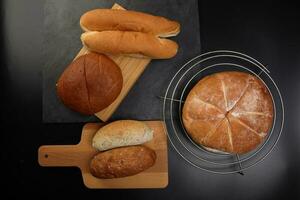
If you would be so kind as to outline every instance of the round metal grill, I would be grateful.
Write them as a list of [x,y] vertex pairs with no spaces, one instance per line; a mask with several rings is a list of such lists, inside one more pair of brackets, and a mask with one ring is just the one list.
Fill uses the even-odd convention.
[[[169,84],[164,97],[163,108],[163,117],[165,124],[165,128],[169,139],[172,145],[182,158],[192,165],[198,168],[209,172],[221,174],[239,173],[243,175],[243,171],[262,161],[272,150],[275,146],[279,139],[281,134],[284,122],[284,108],[282,98],[279,90],[276,84],[270,75],[270,71],[262,64],[253,58],[244,54],[237,52],[225,50],[219,50],[202,54],[192,59],[180,68],[173,77]],[[198,81],[204,77],[211,74],[224,71],[240,71],[249,73],[256,76],[265,84],[269,91],[273,100],[274,114],[273,125],[265,140],[254,150],[245,154],[233,154],[222,152],[215,152],[195,143],[189,136],[184,128],[181,116],[184,102],[189,92]]]

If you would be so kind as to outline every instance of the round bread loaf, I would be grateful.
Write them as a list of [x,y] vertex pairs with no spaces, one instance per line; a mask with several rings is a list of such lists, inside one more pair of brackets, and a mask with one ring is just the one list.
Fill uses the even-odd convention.
[[104,55],[95,53],[89,53],[78,58],[71,63],[65,70],[57,82],[57,94],[66,106],[82,114],[90,115],[98,112],[110,105],[117,97],[121,91],[123,83],[123,77],[120,68],[111,59]]
[[263,82],[256,77],[247,73],[230,71],[232,72],[225,72],[217,73],[207,76],[199,81],[190,92],[187,97],[184,104],[182,116],[184,125],[191,138],[197,143],[206,147],[226,152],[239,154],[248,152],[254,149],[261,143],[268,133],[272,125],[273,119],[273,103],[269,92]]

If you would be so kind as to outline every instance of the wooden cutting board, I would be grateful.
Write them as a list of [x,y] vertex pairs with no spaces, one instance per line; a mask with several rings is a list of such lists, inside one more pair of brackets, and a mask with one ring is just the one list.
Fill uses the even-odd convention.
[[89,123],[84,126],[82,131],[81,140],[77,145],[57,145],[41,146],[38,151],[38,161],[41,166],[50,167],[78,167],[81,171],[84,184],[89,188],[165,188],[168,184],[168,169],[167,144],[166,135],[164,131],[163,122],[159,121],[145,121],[154,131],[154,136],[152,140],[144,144],[144,145],[156,151],[157,158],[154,166],[136,175],[122,178],[108,179],[99,179],[91,175],[89,167],[90,161],[98,152],[92,146],[92,139],[97,130],[103,126],[103,123]]
[[[98,118],[105,122],[105,120],[106,122],[118,107],[122,101],[126,96],[136,81],[140,76],[143,72],[148,64],[150,63],[151,59],[147,58],[136,58],[124,56],[116,55],[108,55],[120,68],[122,72],[123,78],[123,87],[119,95],[113,103],[109,106],[103,110],[95,114]],[[74,59],[89,52],[85,47],[83,47]],[[121,9],[125,9],[119,5],[115,3],[112,8],[113,9]]]

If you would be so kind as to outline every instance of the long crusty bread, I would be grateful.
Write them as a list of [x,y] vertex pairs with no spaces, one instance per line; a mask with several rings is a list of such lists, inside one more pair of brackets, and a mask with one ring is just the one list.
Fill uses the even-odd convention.
[[133,31],[153,34],[157,36],[164,37],[168,37],[177,35],[180,31],[180,25],[178,22],[169,20],[163,17],[156,16],[140,12],[132,11],[121,10],[107,9],[96,9],[87,12],[81,16],[80,23],[81,26],[84,31],[105,31],[110,30],[129,31]]
[[81,34],[81,39],[84,46],[86,46],[88,50],[100,53],[109,54],[118,54],[127,55],[135,57],[147,57],[155,59],[165,59],[170,58],[176,55],[178,48],[177,43],[171,40],[159,38],[153,35],[139,32],[117,31],[104,31],[100,32],[96,31],[92,31]]
[[102,151],[118,147],[134,145],[142,144],[153,139],[153,130],[149,127],[143,122],[132,120],[120,120],[111,123],[105,126],[98,130],[93,139],[92,143],[93,147],[101,151]]

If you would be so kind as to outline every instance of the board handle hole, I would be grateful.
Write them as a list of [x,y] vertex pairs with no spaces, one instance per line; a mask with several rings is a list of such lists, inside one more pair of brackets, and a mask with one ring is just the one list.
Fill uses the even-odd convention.
[[44,157],[47,158],[48,158],[48,154],[45,154]]

